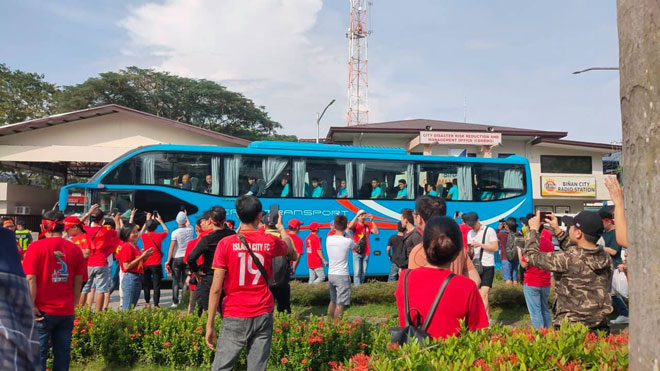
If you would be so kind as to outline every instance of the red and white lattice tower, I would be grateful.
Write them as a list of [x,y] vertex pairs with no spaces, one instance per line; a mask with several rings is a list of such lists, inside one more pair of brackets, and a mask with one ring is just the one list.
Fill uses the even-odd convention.
[[368,37],[370,33],[368,21],[368,7],[371,6],[371,2],[367,0],[350,0],[351,7],[350,26],[346,35],[349,41],[348,82],[348,99],[347,126],[362,125],[369,123],[368,96]]

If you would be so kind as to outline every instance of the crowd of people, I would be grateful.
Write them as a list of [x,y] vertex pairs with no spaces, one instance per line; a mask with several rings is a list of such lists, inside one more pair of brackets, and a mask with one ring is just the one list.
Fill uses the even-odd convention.
[[[54,354],[53,370],[69,369],[71,333],[76,306],[92,305],[97,312],[108,308],[111,292],[119,290],[122,310],[135,308],[142,292],[146,305],[159,306],[163,276],[162,265],[172,278],[173,306],[179,305],[184,292],[190,291],[188,313],[207,314],[206,343],[216,351],[213,369],[233,369],[243,348],[247,346],[249,369],[265,369],[272,340],[273,310],[291,312],[290,279],[306,253],[310,285],[328,281],[329,298],[328,317],[340,320],[351,301],[352,287],[364,284],[371,250],[370,235],[379,233],[378,223],[362,209],[349,221],[343,214],[333,218],[329,234],[319,237],[320,223],[314,222],[305,227],[299,219],[282,220],[281,212],[274,215],[264,213],[260,200],[252,194],[239,197],[235,204],[240,227],[228,220],[226,210],[218,205],[202,213],[192,226],[184,209],[176,217],[177,228],[171,234],[159,213],[146,213],[146,220],[140,227],[133,222],[137,211],[133,209],[126,223],[118,213],[108,218],[96,204],[80,218],[52,210],[43,214],[40,237],[34,242],[21,221],[3,218],[1,232],[4,260],[0,267],[3,290],[12,290],[19,301],[13,308],[7,328],[19,335],[15,343],[22,346],[12,360],[17,364],[45,364],[50,348]],[[614,271],[628,272],[622,251],[628,245],[622,191],[616,179],[605,182],[614,200],[614,210],[582,211],[573,218],[537,213],[518,220],[511,218],[501,221],[496,229],[482,223],[475,212],[458,213],[448,218],[445,198],[427,195],[416,198],[414,209],[402,209],[396,232],[387,242],[386,251],[392,263],[388,281],[398,281],[395,297],[401,326],[421,327],[433,339],[458,334],[461,319],[471,331],[490,326],[488,295],[494,281],[496,256],[500,255],[502,278],[508,285],[522,284],[533,327],[557,327],[564,321],[584,324],[594,331],[608,331],[607,317],[614,311],[618,316],[612,323],[628,323],[628,310],[620,293],[611,291]],[[551,314],[548,300],[551,285],[557,296]],[[218,335],[214,323],[217,313],[224,318]],[[169,235],[172,239],[166,257],[163,253],[163,243]],[[304,240],[298,235],[302,227],[310,231]],[[348,267],[352,254],[353,282]],[[34,322],[38,331],[30,331]],[[113,276],[114,260],[118,267]]]

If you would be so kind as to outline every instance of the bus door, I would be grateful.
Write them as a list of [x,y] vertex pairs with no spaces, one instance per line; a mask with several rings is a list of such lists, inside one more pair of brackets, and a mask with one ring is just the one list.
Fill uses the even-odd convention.
[[107,215],[110,216],[118,212],[121,214],[122,219],[129,219],[130,217],[131,211],[134,206],[134,191],[112,190],[93,190],[91,199],[93,204],[98,204],[100,209]]

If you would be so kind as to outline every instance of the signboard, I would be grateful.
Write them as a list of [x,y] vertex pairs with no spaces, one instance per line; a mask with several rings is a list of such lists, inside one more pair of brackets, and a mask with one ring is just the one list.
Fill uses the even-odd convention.
[[502,143],[502,133],[482,132],[455,132],[433,131],[420,131],[420,144],[433,144],[456,145],[467,145],[490,146],[495,146]]
[[575,197],[596,197],[596,181],[595,177],[571,176],[541,176],[541,196],[548,196]]

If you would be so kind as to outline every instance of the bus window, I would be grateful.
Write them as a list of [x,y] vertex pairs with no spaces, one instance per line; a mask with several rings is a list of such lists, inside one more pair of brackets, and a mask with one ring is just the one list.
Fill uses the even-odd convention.
[[434,195],[449,200],[472,200],[474,192],[474,182],[472,174],[472,166],[467,164],[443,163],[432,163],[422,162],[417,165],[417,170],[419,182],[418,190],[424,190],[425,194]]
[[348,160],[340,159],[318,158],[309,158],[305,160],[301,159],[294,160],[294,173],[293,180],[295,197],[322,198],[352,198],[354,194],[353,177],[353,162]]
[[133,194],[129,191],[98,191],[96,193],[94,203],[99,204],[99,208],[107,215],[111,215],[116,211],[120,213],[122,217],[126,219],[130,218],[130,214],[133,207]]
[[362,199],[414,199],[415,195],[414,178],[414,165],[403,162],[358,161],[356,163],[357,177],[358,197]]
[[139,155],[121,164],[107,175],[102,181],[107,184],[150,184],[170,186],[194,192],[220,194],[220,158],[209,154],[201,154],[178,152],[147,152]]
[[490,201],[504,199],[519,196],[525,194],[524,173],[524,168],[520,165],[478,164],[473,166],[475,190],[474,201]]
[[290,167],[288,158],[277,156],[244,156],[234,155],[225,158],[225,167],[226,165],[225,178],[226,190],[225,195],[230,196],[247,195],[254,195],[260,197],[280,197],[287,192],[287,186],[290,174]]

